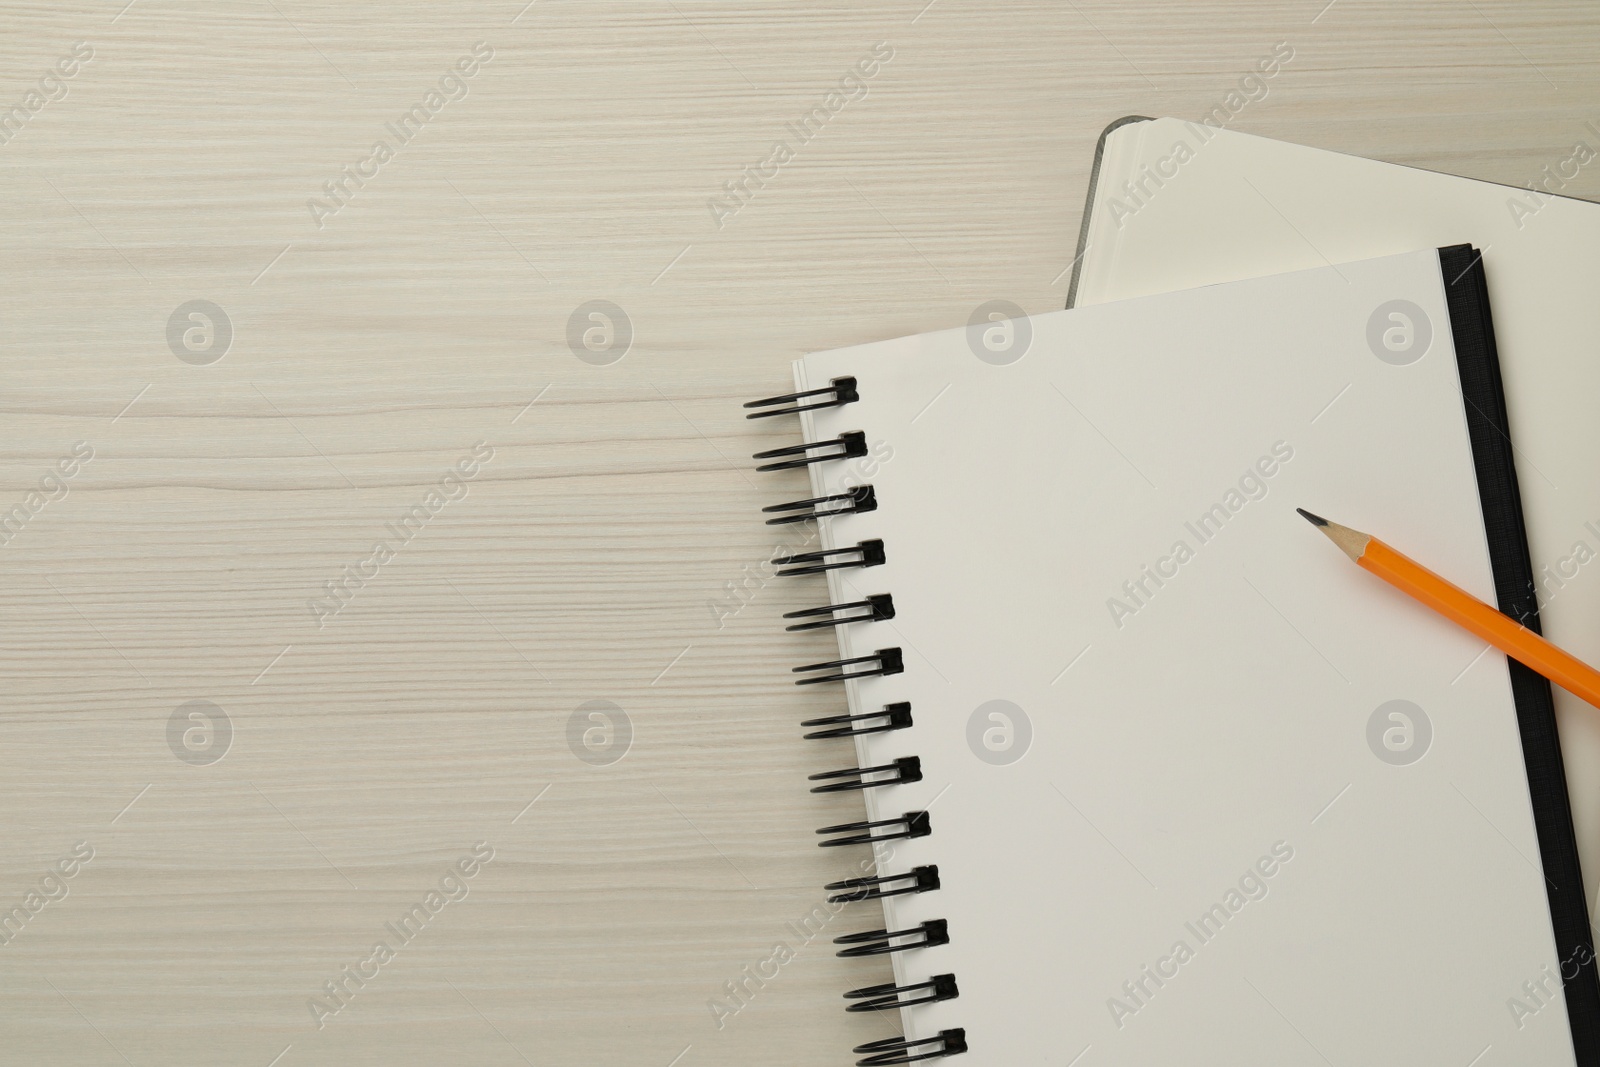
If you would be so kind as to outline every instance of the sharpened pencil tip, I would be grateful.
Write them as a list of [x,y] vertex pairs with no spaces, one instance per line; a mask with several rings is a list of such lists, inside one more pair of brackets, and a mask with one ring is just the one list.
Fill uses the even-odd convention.
[[1328,527],[1329,521],[1302,508],[1296,508],[1296,511],[1309,522],[1318,527]]

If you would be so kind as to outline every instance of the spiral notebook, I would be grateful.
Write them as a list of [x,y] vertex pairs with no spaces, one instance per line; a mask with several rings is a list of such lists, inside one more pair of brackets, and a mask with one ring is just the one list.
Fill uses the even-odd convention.
[[[753,404],[754,416],[799,413],[803,443],[763,451],[764,468],[805,467],[812,484],[806,498],[767,508],[769,522],[816,522],[820,547],[783,560],[783,574],[826,576],[828,604],[790,621],[836,630],[838,660],[797,668],[796,682],[838,688],[839,712],[806,723],[819,766],[812,788],[861,790],[864,818],[819,830],[818,844],[840,851],[835,896],[884,913],[880,930],[839,938],[839,954],[890,959],[894,979],[847,992],[844,1005],[882,1020],[883,1037],[854,1050],[865,1066],[954,1057],[978,1065],[1207,1063],[1594,1063],[1599,1005],[1587,932],[1551,912],[1552,887],[1579,883],[1570,827],[1543,826],[1521,750],[1518,714],[1549,716],[1549,686],[1351,566],[1293,511],[1304,506],[1381,534],[1487,600],[1530,582],[1481,263],[1462,245],[1025,318],[983,308],[969,327],[807,356],[796,364],[796,393]],[[1541,852],[1539,837],[1564,833],[1569,847]]]

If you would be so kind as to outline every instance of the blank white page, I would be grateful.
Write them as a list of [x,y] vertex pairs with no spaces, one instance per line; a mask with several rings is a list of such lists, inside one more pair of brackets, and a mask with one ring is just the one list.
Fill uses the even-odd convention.
[[[1545,635],[1582,658],[1600,658],[1600,481],[1593,471],[1600,452],[1600,302],[1594,290],[1600,275],[1600,205],[1164,119],[1121,126],[1106,138],[1075,298],[1082,305],[1468,241],[1483,251]],[[1600,895],[1600,714],[1577,698],[1557,689],[1555,699],[1580,854],[1591,903]],[[1574,174],[1573,146],[1564,146],[1548,160],[1551,172],[1527,175],[1558,190],[1561,171]],[[1177,165],[1177,144],[1195,145],[1192,159]],[[1158,185],[1143,174],[1146,167],[1172,173]],[[1134,180],[1149,190],[1135,201],[1125,185]]]
[[[914,727],[857,739],[864,766],[917,754],[924,780],[866,791],[870,818],[928,809],[932,835],[894,846],[885,872],[937,863],[943,887],[885,901],[889,930],[945,918],[951,943],[895,955],[896,974],[908,982],[953,972],[961,996],[904,1012],[909,1037],[965,1027],[971,1067],[1079,1064],[1467,1064],[1492,1044],[1499,1062],[1572,1063],[1565,1008],[1558,998],[1517,1021],[1506,1003],[1556,959],[1505,659],[1354,566],[1293,510],[1299,505],[1378,535],[1491,601],[1493,586],[1437,253],[1428,251],[1033,317],[1027,355],[1005,366],[978,359],[961,329],[812,355],[796,365],[800,389],[855,375],[861,399],[805,416],[806,441],[862,430],[875,447],[877,510],[822,521],[825,546],[882,538],[888,562],[829,574],[833,603],[892,593],[896,618],[839,627],[843,656],[902,647],[905,673],[847,683],[852,712],[910,700]],[[1378,359],[1366,341],[1371,313],[1393,300],[1409,301],[1432,325],[1426,355],[1404,366]],[[1430,727],[1390,741],[1368,741],[1373,714],[1393,700],[1420,710]],[[818,492],[839,491],[853,466],[830,461],[811,468]],[[972,718],[997,699],[1022,710],[1006,719]],[[844,877],[859,856],[838,857]]]

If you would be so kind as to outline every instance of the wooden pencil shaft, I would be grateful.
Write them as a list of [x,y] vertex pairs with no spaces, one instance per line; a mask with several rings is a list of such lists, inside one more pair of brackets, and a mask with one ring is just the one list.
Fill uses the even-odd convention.
[[1425,568],[1376,538],[1369,538],[1358,564],[1547,678],[1590,703],[1600,706],[1600,673],[1506,615]]

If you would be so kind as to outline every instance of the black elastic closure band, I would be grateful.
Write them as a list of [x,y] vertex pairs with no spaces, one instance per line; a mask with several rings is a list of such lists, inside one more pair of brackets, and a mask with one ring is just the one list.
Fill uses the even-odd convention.
[[[807,665],[791,669],[793,673],[806,673],[824,671],[836,672],[820,676],[797,679],[795,685],[806,685],[902,673],[904,669],[902,650],[897,647],[878,650],[870,655]],[[857,665],[873,663],[877,666],[855,672],[849,669]]]
[[[769,408],[746,415],[748,419],[754,419],[793,414],[801,412],[839,406],[859,400],[856,378],[847,376],[832,379],[830,386],[748,402],[743,405],[746,409],[759,408]],[[802,402],[821,395],[833,394],[832,398],[826,401],[813,403]]]
[[819,518],[854,513],[874,512],[878,506],[874,488],[870,485],[862,485],[845,492],[764,507],[763,513],[788,513],[766,520],[767,525],[791,524]]
[[858,844],[866,844],[924,837],[931,834],[931,824],[927,811],[910,811],[897,818],[841,824],[821,828],[816,831],[817,835],[838,834],[847,835],[817,842],[820,847],[834,847]]
[[870,539],[859,542],[856,546],[791,555],[772,561],[780,568],[776,573],[781,576],[799,576],[852,567],[870,567],[882,565],[886,559],[883,540]]
[[[868,450],[865,434],[859,431],[849,431],[832,440],[808,443],[760,452],[752,455],[754,459],[780,459],[780,462],[764,464],[755,468],[761,472],[791,469],[829,460],[866,457]],[[815,455],[810,454],[812,450],[830,448],[835,450]]]
[[[820,739],[857,736],[909,728],[913,724],[910,702],[899,702],[885,705],[881,711],[854,715],[845,714],[801,721],[801,727],[830,727],[803,734],[803,739]],[[875,721],[875,725],[857,725]]]
[[848,1012],[884,1011],[958,998],[959,992],[954,974],[934,975],[924,982],[900,986],[891,983],[852,990],[844,994],[845,998],[860,1001],[846,1006]]
[[964,1028],[953,1028],[940,1031],[937,1037],[910,1042],[902,1037],[871,1042],[855,1047],[852,1051],[857,1054],[871,1053],[856,1062],[856,1067],[887,1067],[957,1055],[968,1051]]
[[[1509,422],[1482,251],[1468,244],[1439,248],[1439,267],[1445,283],[1450,327],[1499,609],[1536,633],[1541,633],[1535,575],[1531,563],[1513,446],[1517,430]],[[1556,953],[1563,962],[1562,987],[1576,1063],[1600,1063],[1600,978],[1571,809],[1550,682],[1514,658],[1507,662]]]
[[826,884],[824,888],[832,893],[828,899],[830,903],[842,903],[877,899],[908,894],[918,894],[939,889],[941,884],[937,865],[924,865],[915,867],[905,874],[854,878]]
[[[861,601],[833,605],[785,613],[782,617],[786,619],[827,616],[819,620],[788,625],[785,630],[793,632],[834,627],[852,622],[869,621],[883,621],[896,617],[891,594],[874,594]],[[838,616],[839,612],[857,612],[853,614]]]
[[[859,767],[808,775],[809,781],[823,781],[829,783],[810,788],[812,793],[824,793],[863,790],[884,786],[921,781],[923,776],[919,756],[909,756],[896,759],[892,763],[869,767]],[[892,775],[889,777],[869,777],[876,775]]]

